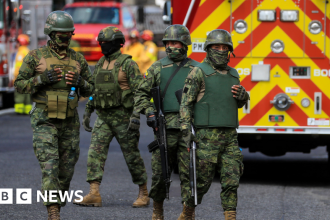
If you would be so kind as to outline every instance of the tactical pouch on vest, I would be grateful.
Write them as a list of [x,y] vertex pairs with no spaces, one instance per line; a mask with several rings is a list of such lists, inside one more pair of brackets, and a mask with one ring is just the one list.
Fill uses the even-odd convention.
[[51,118],[65,119],[66,117],[68,102],[68,96],[69,92],[67,91],[47,91],[46,94],[47,95],[48,117]]
[[95,80],[95,89],[93,95],[93,104],[96,109],[101,108],[110,108],[117,107],[122,105],[126,108],[133,108],[133,94],[130,89],[126,90],[121,89],[118,83],[118,77],[119,69],[125,60],[126,59],[132,57],[128,55],[121,55],[116,61],[113,69],[102,69],[102,65],[105,59],[106,58],[102,57],[99,62],[96,66],[95,75],[96,73]]
[[60,60],[53,55],[48,47],[43,47],[39,49],[42,55],[46,62],[46,71],[51,71],[57,68],[61,68],[62,72],[62,80],[56,83],[52,84],[46,85],[36,93],[32,95],[33,101],[37,103],[36,106],[38,108],[46,108],[48,112],[48,117],[51,118],[65,119],[67,117],[74,117],[75,108],[78,106],[78,96],[68,102],[68,95],[70,91],[71,85],[66,85],[65,74],[69,71],[76,72],[74,73],[78,74],[78,70],[76,64],[76,57],[75,53],[71,51],[68,55],[70,60]]
[[75,97],[75,98],[71,100],[72,99],[67,99],[69,100],[68,104],[67,115],[68,119],[70,117],[74,117],[75,110],[78,106],[78,98],[77,93]]

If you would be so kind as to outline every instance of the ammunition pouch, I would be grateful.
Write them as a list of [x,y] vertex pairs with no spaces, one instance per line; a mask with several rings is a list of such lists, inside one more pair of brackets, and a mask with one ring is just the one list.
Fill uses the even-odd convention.
[[151,153],[157,149],[159,148],[158,141],[156,140],[152,142],[147,146],[150,153]]
[[78,106],[78,96],[76,95],[74,99],[68,101],[68,97],[69,91],[46,91],[47,99],[47,104],[48,117],[51,118],[66,119],[66,117],[74,117],[75,108]]
[[122,90],[118,83],[118,77],[119,69],[124,61],[131,56],[125,55],[121,55],[116,61],[113,69],[102,69],[101,64],[103,64],[105,59],[103,56],[100,60],[98,65],[96,65],[95,70],[95,89],[93,95],[93,106],[97,109],[109,108],[113,108],[118,107],[122,105],[126,108],[133,108],[133,94],[130,89]]
[[62,78],[59,82],[52,84],[43,86],[37,93],[31,95],[34,102],[36,102],[36,108],[46,109],[44,110],[48,112],[48,117],[51,118],[66,119],[66,117],[74,117],[75,109],[78,105],[78,98],[77,93],[73,100],[69,99],[68,98],[69,93],[72,86],[66,84],[67,81],[64,76],[70,71],[77,73],[79,72],[76,66],[76,56],[74,51],[70,50],[70,53],[68,54],[69,60],[60,60],[51,54],[49,47],[42,47],[40,50],[42,56],[46,61],[46,71],[52,71],[57,68],[61,68],[62,72]]
[[93,94],[94,104],[95,108],[99,109],[100,108],[106,108],[115,107],[119,106],[120,102],[120,95],[118,91],[116,93],[114,90],[110,89],[95,89]]

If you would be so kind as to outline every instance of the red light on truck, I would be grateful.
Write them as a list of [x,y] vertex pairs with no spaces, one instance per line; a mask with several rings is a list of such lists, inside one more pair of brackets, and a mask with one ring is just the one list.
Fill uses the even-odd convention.
[[21,11],[23,9],[23,5],[20,5],[19,8]]
[[275,131],[278,131],[283,132],[287,130],[285,129],[275,129]]
[[306,130],[302,129],[293,129],[293,131],[298,132],[304,132]]
[[268,129],[257,129],[257,131],[268,131]]

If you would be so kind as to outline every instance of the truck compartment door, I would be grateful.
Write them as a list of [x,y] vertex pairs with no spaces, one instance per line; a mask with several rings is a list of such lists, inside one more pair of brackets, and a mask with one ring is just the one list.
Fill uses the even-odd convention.
[[238,57],[247,57],[251,56],[251,38],[252,20],[252,16],[251,12],[253,0],[236,0],[231,2],[231,31],[234,48],[234,54]]

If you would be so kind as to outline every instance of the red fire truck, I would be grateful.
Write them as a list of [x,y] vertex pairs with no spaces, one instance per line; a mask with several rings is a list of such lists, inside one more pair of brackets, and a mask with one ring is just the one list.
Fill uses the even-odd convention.
[[0,3],[0,64],[0,108],[6,108],[13,105],[13,93],[14,89],[11,82],[10,68],[10,64],[11,52],[9,51],[13,51],[12,43],[16,37],[21,31],[20,26],[20,15],[19,11],[20,3],[19,1],[13,1],[1,0]]
[[330,67],[329,63],[330,55],[330,18],[329,14],[330,6],[329,1],[311,0],[204,0],[179,1],[174,0],[166,2],[164,10],[164,20],[173,24],[185,24],[190,31],[193,43],[188,53],[189,57],[201,62],[206,54],[203,50],[203,46],[208,33],[215,29],[225,29],[231,33],[236,57],[231,58],[229,65],[237,69],[242,84],[250,94],[251,99],[246,106],[239,110],[239,142],[242,148],[249,148],[250,152],[261,152],[270,156],[280,156],[288,152],[300,152],[307,153],[318,146],[327,145],[328,155],[330,150],[330,77]]
[[120,1],[109,1],[101,0],[99,1],[77,1],[71,4],[67,4],[63,9],[72,16],[75,24],[75,34],[73,37],[73,45],[71,45],[73,49],[82,53],[86,59],[91,65],[100,59],[103,55],[100,47],[96,39],[100,30],[108,26],[114,26],[119,28],[127,38],[130,31],[136,27],[136,23],[133,15],[128,6]]
[[43,30],[44,23],[48,15],[51,11],[52,4],[52,0],[0,0],[0,109],[5,108],[13,107],[14,103],[14,98],[13,94],[14,90],[13,83],[13,61],[16,50],[15,48],[17,36],[22,33],[29,35],[30,39],[29,49],[35,49],[45,44],[47,40],[47,36],[44,35]]

